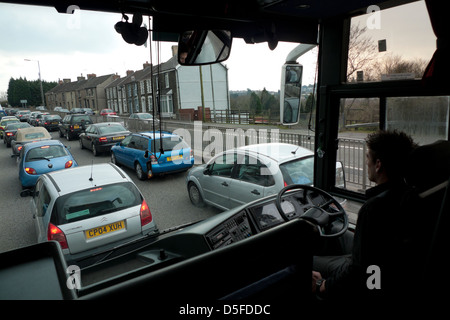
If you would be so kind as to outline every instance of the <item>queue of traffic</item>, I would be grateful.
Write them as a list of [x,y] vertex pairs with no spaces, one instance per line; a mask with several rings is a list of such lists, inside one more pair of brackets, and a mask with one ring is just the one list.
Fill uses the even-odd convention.
[[[154,221],[146,199],[130,177],[119,166],[119,161],[128,167],[127,157],[136,161],[134,167],[140,179],[173,171],[187,170],[193,166],[193,154],[188,146],[181,138],[169,132],[156,132],[132,133],[119,122],[105,122],[95,123],[89,114],[68,114],[62,119],[55,118],[50,124],[57,128],[60,138],[64,137],[68,140],[79,139],[80,149],[92,149],[93,156],[110,152],[111,148],[119,149],[118,161],[112,155],[113,163],[88,166],[79,166],[70,149],[59,140],[53,138],[38,116],[55,116],[48,113],[30,112],[31,116],[25,121],[14,115],[3,115],[1,121],[1,134],[6,148],[10,148],[12,157],[18,164],[18,174],[22,189],[21,196],[31,196],[31,207],[38,243],[54,240],[60,244],[66,260],[81,265],[88,264],[88,258],[97,253],[122,244],[152,236],[158,235],[159,231]],[[146,146],[135,143],[135,137],[145,137],[148,141]],[[177,161],[186,154],[186,160],[180,167]],[[159,138],[163,143],[160,150]]]

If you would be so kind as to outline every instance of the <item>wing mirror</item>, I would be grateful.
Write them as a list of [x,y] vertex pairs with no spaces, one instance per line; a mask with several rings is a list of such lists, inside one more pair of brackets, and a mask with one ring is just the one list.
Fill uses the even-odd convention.
[[224,61],[229,57],[232,41],[231,32],[224,30],[193,30],[184,32],[180,35],[178,45],[178,62],[182,65],[202,65],[216,63]]
[[282,83],[280,95],[280,115],[282,118],[282,123],[288,125],[293,125],[299,122],[302,79],[302,73],[303,69],[302,65],[298,64],[284,64],[282,70]]
[[207,167],[203,170],[203,174],[208,175],[210,174],[210,165],[206,166]]

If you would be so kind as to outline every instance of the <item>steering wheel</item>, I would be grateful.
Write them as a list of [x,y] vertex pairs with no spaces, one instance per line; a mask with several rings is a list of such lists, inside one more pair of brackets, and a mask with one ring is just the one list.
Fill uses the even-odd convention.
[[[315,224],[318,228],[320,236],[325,237],[339,237],[347,231],[349,223],[347,213],[340,203],[332,196],[326,192],[313,186],[298,184],[294,184],[284,187],[278,194],[276,200],[276,206],[280,214],[285,221],[290,221],[282,207],[282,199],[286,192],[291,191],[288,196],[295,196],[303,205],[303,207],[309,207],[300,217]],[[320,205],[315,205],[309,201],[308,195],[313,193],[320,194],[324,200]],[[337,231],[328,231],[332,229],[332,223],[339,220],[342,224],[342,228]]]

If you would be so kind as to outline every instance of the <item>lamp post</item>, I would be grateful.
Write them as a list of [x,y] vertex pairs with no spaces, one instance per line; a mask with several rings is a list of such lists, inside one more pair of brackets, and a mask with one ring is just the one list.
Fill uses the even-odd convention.
[[42,106],[46,107],[45,106],[43,90],[41,75],[40,66],[39,60],[23,59],[26,61],[33,61],[37,62],[38,66],[39,78],[40,88],[41,98]]

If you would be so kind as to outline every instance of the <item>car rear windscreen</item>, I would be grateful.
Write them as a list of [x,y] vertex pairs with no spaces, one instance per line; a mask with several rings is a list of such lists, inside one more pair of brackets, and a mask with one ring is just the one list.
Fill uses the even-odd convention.
[[27,162],[41,160],[46,159],[44,160],[49,160],[54,158],[63,157],[67,156],[68,154],[67,150],[62,146],[58,145],[46,145],[48,146],[43,146],[34,148],[29,150],[27,153],[25,160]]
[[166,151],[178,150],[182,149],[187,148],[189,147],[187,143],[183,141],[180,137],[172,136],[174,137],[168,137],[161,139],[160,139],[152,140],[152,152],[154,153],[159,152],[159,151],[161,147],[161,141],[162,139],[162,148]]
[[59,225],[91,218],[97,216],[103,215],[139,205],[141,204],[142,200],[141,196],[134,184],[128,182],[98,186],[65,195],[57,199],[53,210],[51,219],[52,223]]

